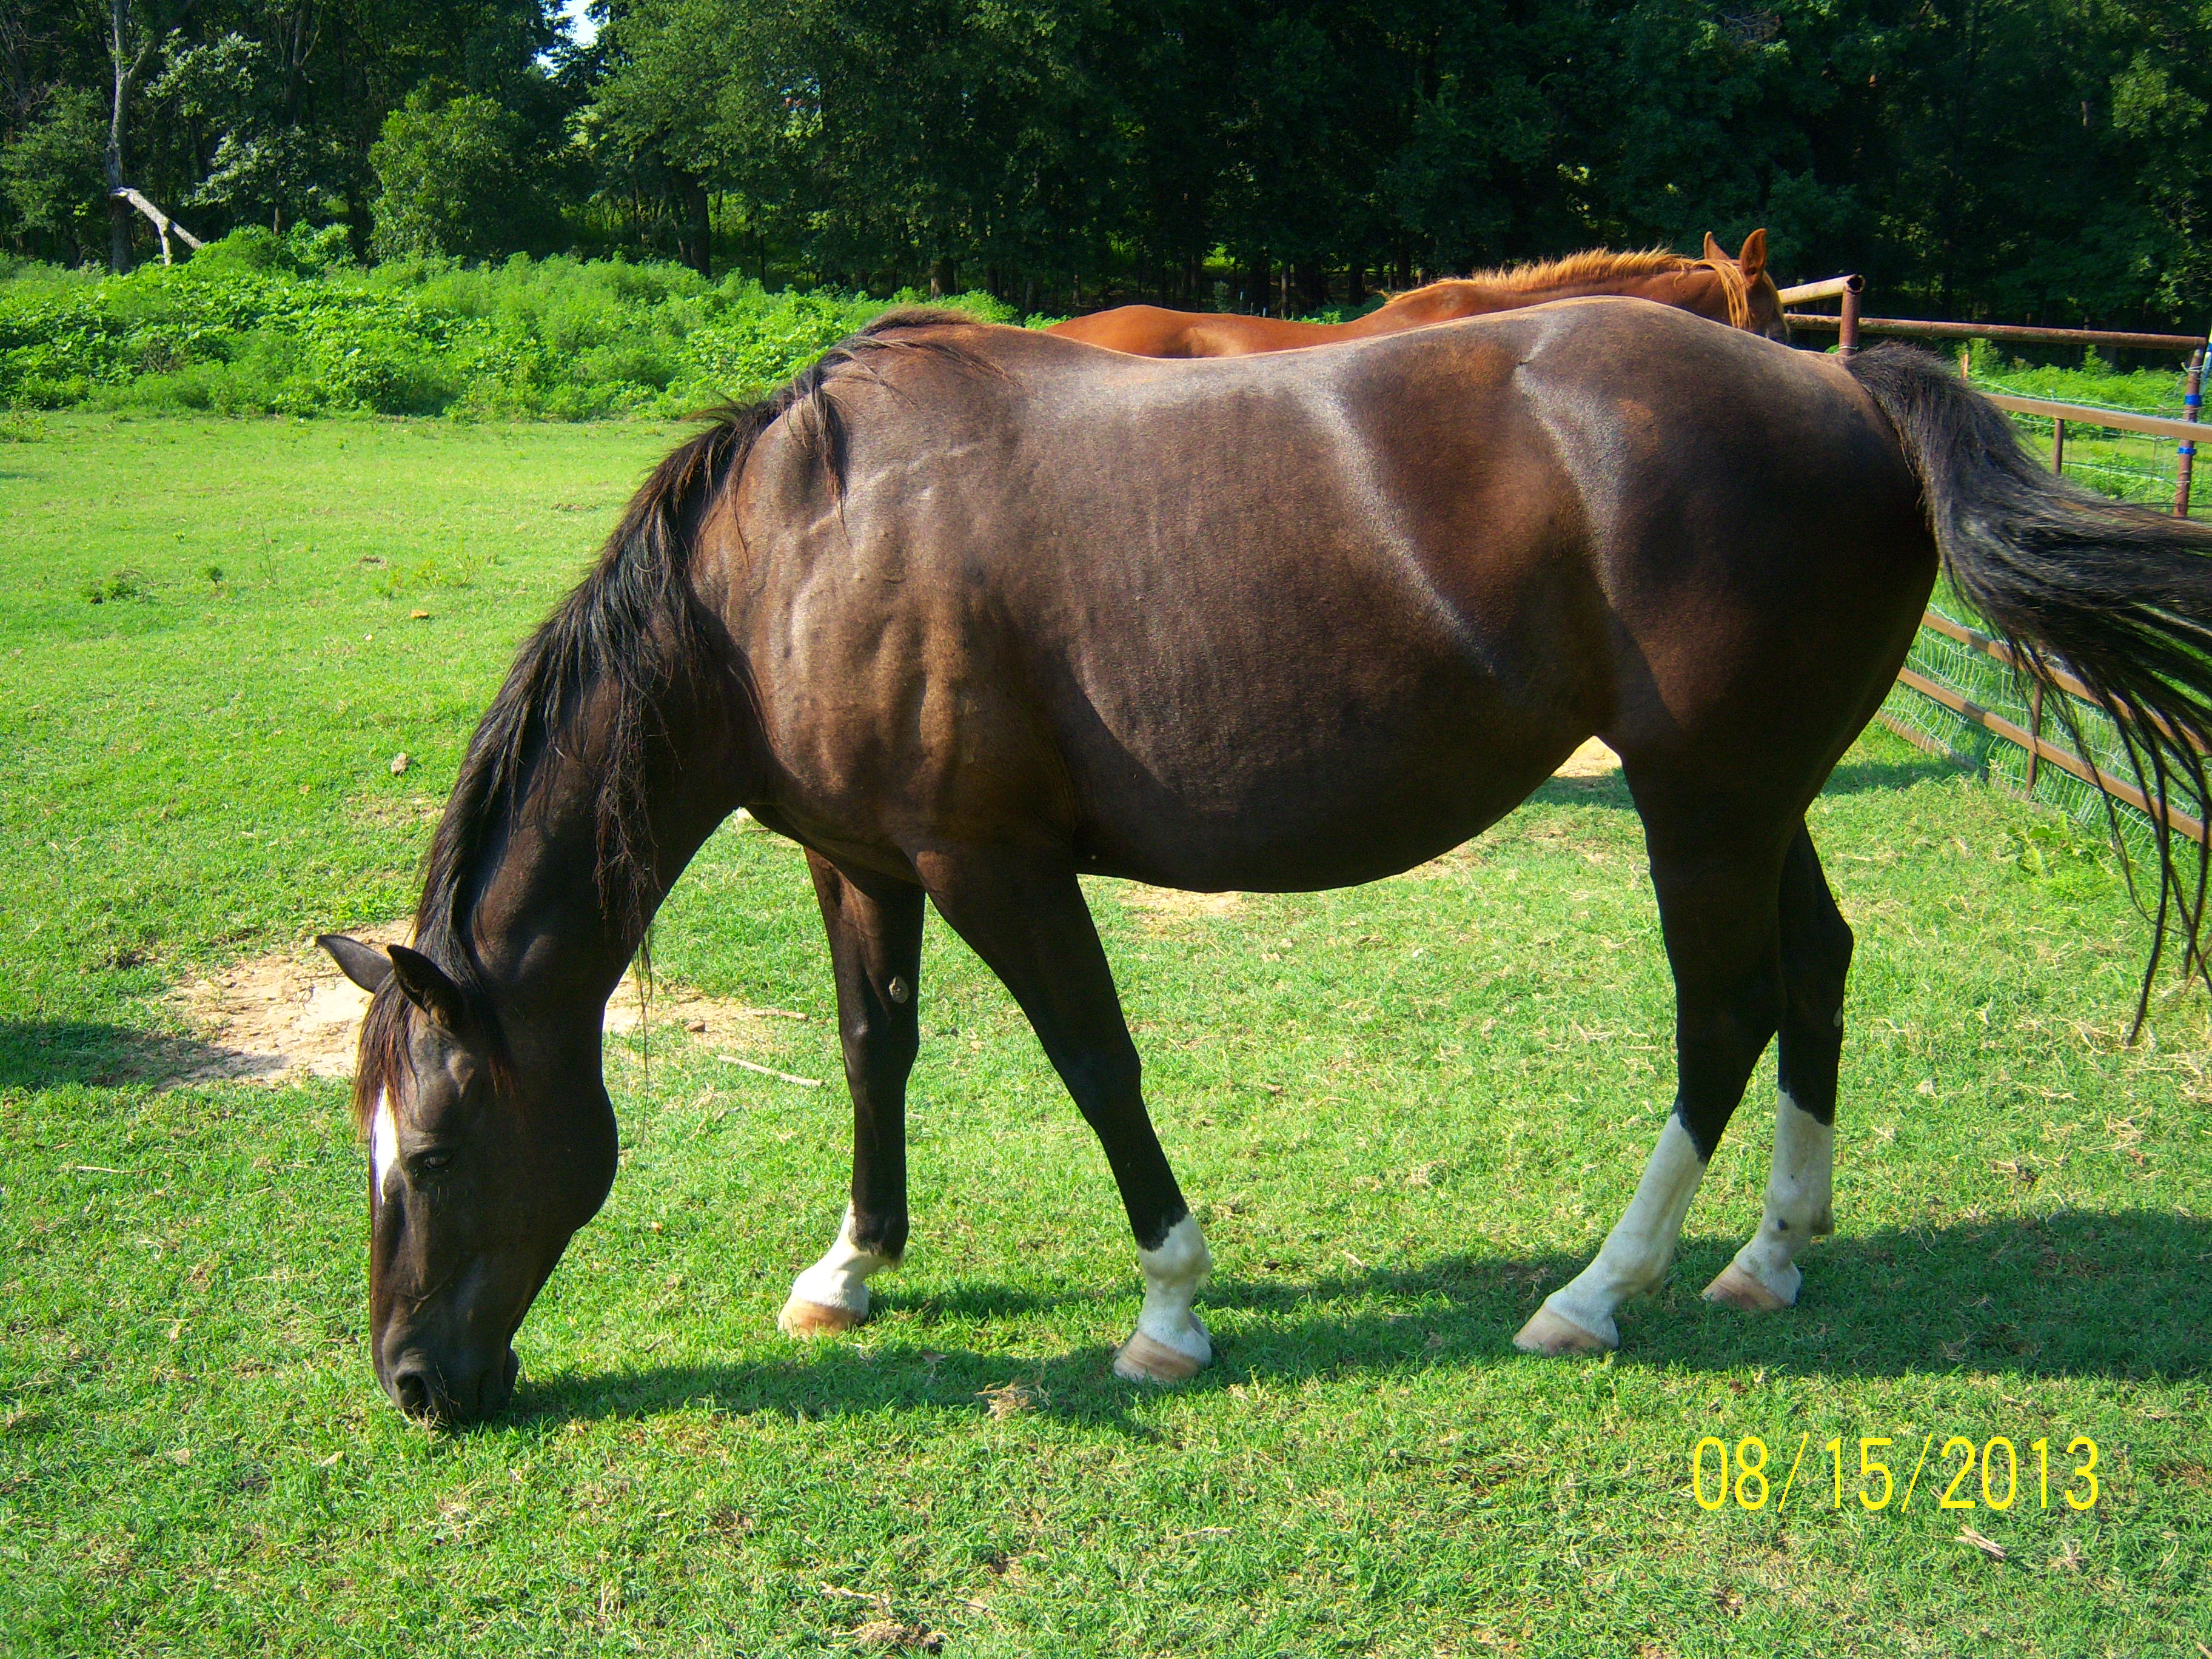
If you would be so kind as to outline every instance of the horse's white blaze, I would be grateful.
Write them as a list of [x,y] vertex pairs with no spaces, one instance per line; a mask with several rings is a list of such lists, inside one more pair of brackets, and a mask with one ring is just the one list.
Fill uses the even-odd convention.
[[1191,1306],[1195,1293],[1211,1273],[1211,1257],[1195,1218],[1187,1215],[1176,1224],[1157,1250],[1139,1250],[1139,1260],[1147,1288],[1137,1328],[1141,1334],[1205,1366],[1212,1359],[1209,1334]]
[[1734,1265],[1787,1304],[1794,1303],[1802,1284],[1802,1272],[1795,1264],[1794,1256],[1814,1237],[1831,1229],[1834,1130],[1802,1110],[1786,1091],[1778,1094],[1774,1149],[1763,1216],[1757,1235],[1736,1255]]
[[387,1091],[381,1091],[379,1095],[371,1127],[370,1146],[376,1194],[381,1199],[399,1154],[398,1131]]
[[1545,1308],[1612,1348],[1619,1345],[1613,1312],[1628,1296],[1656,1288],[1668,1267],[1686,1213],[1707,1166],[1678,1115],[1670,1115],[1632,1200],[1590,1265],[1568,1285],[1546,1299]]
[[824,1255],[795,1279],[791,1295],[795,1299],[865,1316],[871,1303],[866,1279],[875,1273],[896,1265],[895,1259],[865,1249],[854,1243],[853,1211],[848,1204],[836,1238]]

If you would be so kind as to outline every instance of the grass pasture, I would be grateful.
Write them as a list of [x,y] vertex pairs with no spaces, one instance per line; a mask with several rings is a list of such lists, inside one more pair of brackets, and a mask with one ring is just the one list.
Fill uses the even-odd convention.
[[[1180,1392],[1133,1392],[1107,1371],[1139,1301],[1134,1262],[1103,1161],[1005,993],[933,923],[912,1112],[915,1246],[857,1340],[806,1347],[774,1331],[783,1291],[834,1228],[848,1166],[826,957],[797,852],[757,829],[718,834],[670,902],[656,946],[662,972],[701,990],[810,1016],[765,1024],[745,1055],[831,1085],[804,1090],[728,1066],[678,1036],[609,1043],[624,1168],[518,1338],[526,1376],[503,1421],[456,1435],[409,1425],[376,1392],[364,1346],[363,1165],[337,1084],[163,1085],[200,1039],[162,994],[201,968],[395,915],[470,727],[520,635],[577,574],[671,428],[116,419],[58,413],[1,450],[0,755],[0,1650],[11,1654],[823,1654],[937,1647],[948,1655],[2196,1655],[2212,1631],[2212,1133],[2202,994],[2161,1000],[2152,1045],[2119,1048],[2144,936],[2112,869],[2050,811],[2019,804],[1877,732],[1848,757],[1813,824],[1858,939],[1832,1237],[1809,1253],[1801,1307],[1753,1319],[1698,1299],[1756,1220],[1770,1139],[1771,1060],[1709,1176],[1667,1291],[1622,1312],[1623,1351],[1595,1364],[1529,1359],[1509,1339],[1543,1295],[1580,1267],[1627,1197],[1670,1100],[1670,997],[1634,816],[1617,781],[1557,781],[1486,838],[1407,877],[1349,892],[1190,905],[1098,882],[1092,897],[1145,1057],[1154,1115],[1214,1247],[1216,1368]],[[1871,1511],[1856,1499],[1861,1437],[1887,1437],[1900,1495],[1926,1437],[2012,1441],[2026,1477],[2011,1508],[1939,1509],[1949,1464],[1931,1449],[1908,1502]],[[1787,1504],[1705,1510],[1690,1490],[1697,1440],[1766,1442],[1775,1492],[1805,1443]],[[2098,1443],[2096,1502],[2065,1504],[2075,1435]],[[2036,1440],[2051,1443],[2050,1508],[2038,1504]],[[1822,1443],[1845,1447],[1841,1508]]]

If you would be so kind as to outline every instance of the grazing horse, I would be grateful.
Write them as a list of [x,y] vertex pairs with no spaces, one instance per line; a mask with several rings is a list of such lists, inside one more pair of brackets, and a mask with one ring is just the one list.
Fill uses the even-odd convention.
[[2007,422],[1931,356],[1886,346],[1839,362],[1630,299],[1572,301],[1297,355],[1167,363],[928,313],[884,318],[759,405],[727,410],[653,472],[589,574],[526,646],[474,737],[429,853],[413,949],[323,941],[371,1000],[355,1093],[371,1150],[371,1310],[376,1373],[406,1412],[457,1421],[500,1408],[517,1374],[511,1339],[570,1237],[600,1206],[617,1170],[617,1123],[601,1073],[602,1010],[662,896],[713,829],[738,807],[804,847],[829,939],[855,1133],[850,1201],[827,1254],[798,1277],[780,1322],[794,1334],[852,1327],[908,1237],[902,1097],[917,1045],[926,900],[1010,988],[1103,1149],[1133,1228],[1146,1295],[1115,1370],[1133,1379],[1187,1378],[1212,1355],[1194,1300],[1210,1257],[1145,1109],[1139,1060],[1078,878],[1090,872],[1188,890],[1308,890],[1374,880],[1429,860],[1501,818],[1593,733],[1618,750],[1640,816],[1677,998],[1677,1100],[1632,1201],[1587,1270],[1547,1300],[1517,1339],[1544,1352],[1615,1346],[1617,1304],[1660,1283],[1698,1183],[1765,1046],[1780,1037],[1778,1121],[1762,1221],[1711,1293],[1742,1308],[1779,1309],[1797,1297],[1800,1249],[1826,1228],[1845,978],[1852,946],[1804,824],[1807,807],[1894,680],[1938,570],[2035,665],[2058,659],[2103,697],[2139,751],[2179,761],[2212,735],[2212,533],[2055,483],[2022,452]]
[[1734,260],[1708,233],[1702,258],[1694,261],[1662,250],[1618,253],[1596,249],[1548,262],[1504,268],[1462,279],[1443,280],[1395,296],[1377,310],[1342,324],[1322,324],[1241,314],[1189,313],[1146,306],[1127,306],[1062,321],[1045,331],[1133,355],[1167,358],[1234,356],[1349,341],[1569,298],[1613,295],[1649,299],[1778,341],[1788,338],[1778,290],[1765,269],[1765,232],[1753,230]]

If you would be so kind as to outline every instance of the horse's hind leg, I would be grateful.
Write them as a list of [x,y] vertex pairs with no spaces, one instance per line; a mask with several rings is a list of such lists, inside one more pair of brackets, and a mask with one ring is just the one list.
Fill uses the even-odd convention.
[[1838,909],[1808,832],[1801,827],[1785,860],[1780,896],[1781,959],[1786,1002],[1779,1034],[1776,1139],[1759,1232],[1705,1290],[1706,1297],[1756,1312],[1794,1304],[1803,1277],[1794,1258],[1812,1238],[1831,1231],[1832,1157],[1845,986],[1853,945],[1852,933]]
[[1071,863],[1050,855],[1003,849],[961,849],[922,853],[915,860],[941,913],[1014,994],[1077,1105],[1097,1135],[1119,1188],[1135,1239],[1146,1291],[1136,1331],[1117,1355],[1114,1369],[1125,1378],[1166,1383],[1187,1379],[1212,1359],[1210,1336],[1191,1305],[1212,1265],[1200,1231],[1186,1204],[1142,1103],[1139,1059],[1125,1023],[1109,969]]
[[1677,990],[1678,1091],[1676,1103],[1632,1200],[1589,1268],[1547,1299],[1515,1339],[1524,1350],[1549,1353],[1614,1348],[1620,1342],[1613,1312],[1628,1296],[1656,1289],[1664,1278],[1692,1200],[1759,1057],[1775,1032],[1784,1008],[1776,893],[1788,835],[1712,801],[1680,806],[1656,791],[1638,787],[1663,932]]
[[867,1278],[899,1262],[908,1236],[904,1114],[905,1085],[918,1049],[918,974],[924,912],[923,891],[910,884],[848,873],[810,850],[807,855],[831,949],[845,1070],[854,1109],[854,1165],[850,1201],[836,1241],[822,1258],[797,1279],[779,1319],[780,1328],[792,1335],[812,1335],[848,1329],[865,1320],[871,1303]]

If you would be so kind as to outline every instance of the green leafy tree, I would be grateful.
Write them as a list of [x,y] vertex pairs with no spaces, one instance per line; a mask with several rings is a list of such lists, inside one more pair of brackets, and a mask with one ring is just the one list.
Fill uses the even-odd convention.
[[40,117],[0,152],[0,174],[8,200],[23,225],[46,233],[59,245],[86,258],[95,258],[105,234],[106,216],[102,207],[106,119],[97,94],[86,88],[58,88]]
[[384,259],[410,254],[444,254],[479,260],[538,247],[559,233],[543,157],[524,118],[485,95],[467,93],[440,103],[420,93],[389,117],[369,158],[380,187],[374,205],[374,252]]
[[216,138],[204,175],[182,199],[184,206],[215,208],[229,222],[268,221],[272,230],[320,216],[343,196],[349,170],[341,135],[310,121],[287,93],[288,69],[276,48],[234,31],[171,52],[167,69],[149,88],[149,97],[179,116],[199,123]]

